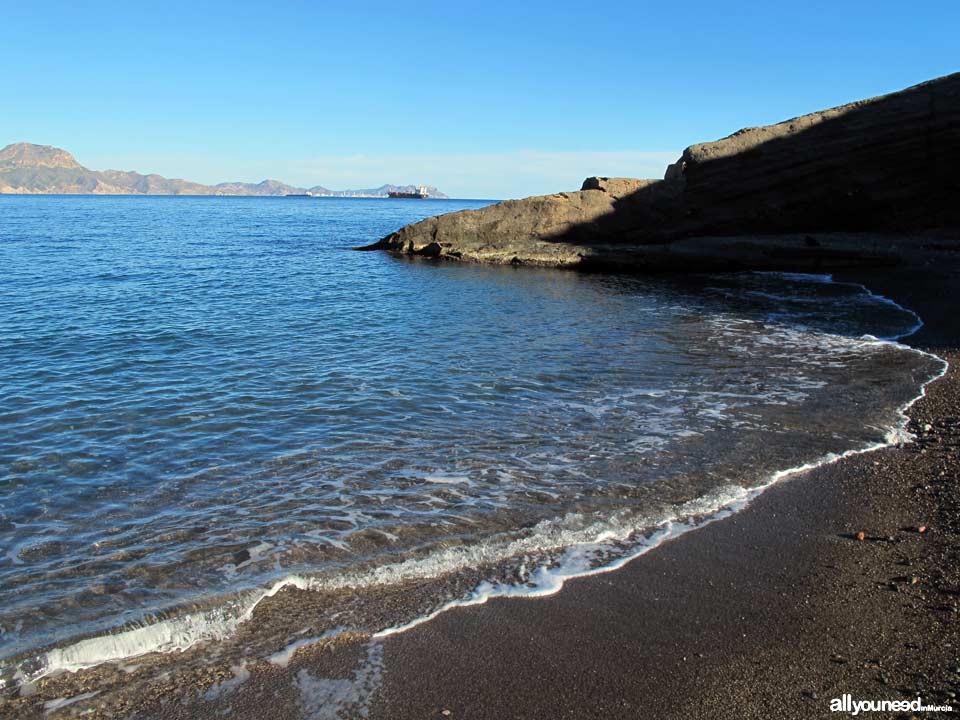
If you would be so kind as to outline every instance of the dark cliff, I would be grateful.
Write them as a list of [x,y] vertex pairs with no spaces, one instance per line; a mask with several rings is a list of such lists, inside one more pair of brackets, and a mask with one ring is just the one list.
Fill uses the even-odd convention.
[[447,214],[410,225],[367,248],[482,262],[568,266],[629,266],[649,270],[728,267],[799,268],[896,261],[893,253],[864,240],[865,235],[896,235],[960,227],[960,72],[887,95],[810,114],[770,126],[742,130],[722,140],[690,146],[661,180],[589,178],[579,191],[508,201],[484,209]]

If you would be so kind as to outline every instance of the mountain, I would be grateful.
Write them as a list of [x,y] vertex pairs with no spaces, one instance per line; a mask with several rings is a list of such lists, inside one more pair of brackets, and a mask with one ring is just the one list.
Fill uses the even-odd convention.
[[82,167],[70,153],[61,149],[49,146],[44,146],[25,143],[16,143],[5,147],[0,152],[0,167],[11,167],[81,169]]
[[[334,191],[318,185],[311,188],[302,188],[269,179],[256,183],[226,182],[211,186],[180,179],[171,179],[155,174],[144,175],[136,172],[115,170],[95,171],[82,166],[69,152],[57,147],[20,142],[9,145],[0,150],[0,194],[101,194],[278,196],[309,193],[316,196],[335,197],[386,197],[389,191],[397,190],[410,192],[416,189],[413,185],[400,186],[386,185],[371,189]],[[431,197],[441,198],[449,197],[430,185],[427,190]]]

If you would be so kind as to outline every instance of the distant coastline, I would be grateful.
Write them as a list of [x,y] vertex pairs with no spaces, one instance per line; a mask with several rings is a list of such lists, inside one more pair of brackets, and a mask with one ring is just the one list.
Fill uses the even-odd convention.
[[[307,188],[290,185],[270,178],[257,183],[231,182],[208,185],[181,179],[170,179],[157,174],[143,174],[133,171],[106,170],[102,171],[91,170],[80,164],[72,154],[60,148],[23,142],[17,142],[0,149],[0,194],[33,194],[150,195],[239,196],[282,197],[287,196],[385,198],[392,192],[414,192],[418,186],[385,184],[375,188],[334,190],[319,185]],[[429,198],[446,199],[450,197],[434,186],[427,185],[426,190]]]

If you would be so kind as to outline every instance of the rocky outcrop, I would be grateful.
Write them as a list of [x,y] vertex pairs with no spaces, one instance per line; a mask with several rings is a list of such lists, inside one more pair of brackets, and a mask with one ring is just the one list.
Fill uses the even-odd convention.
[[580,262],[582,249],[578,244],[599,240],[608,228],[600,229],[596,224],[599,219],[613,216],[617,200],[655,181],[620,178],[589,178],[584,185],[592,189],[508,201],[476,210],[456,212],[438,216],[404,227],[373,247],[417,255],[496,263],[518,263],[556,266],[574,264]]
[[565,266],[628,266],[648,270],[748,267],[800,269],[895,261],[895,243],[877,243],[863,238],[960,226],[960,74],[953,74],[888,95],[806,115],[774,125],[742,130],[722,140],[690,146],[662,179],[588,178],[580,191],[508,201],[482,209],[442,215],[405,227],[366,249],[485,262]]

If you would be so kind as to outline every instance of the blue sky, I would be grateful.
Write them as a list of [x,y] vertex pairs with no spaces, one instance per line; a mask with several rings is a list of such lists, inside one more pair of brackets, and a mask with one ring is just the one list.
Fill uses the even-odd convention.
[[336,189],[393,183],[430,183],[458,197],[513,197],[573,188],[588,174],[659,176],[667,162],[688,145],[837,104],[890,91],[960,69],[960,2],[716,2],[491,2],[470,4],[424,0],[384,2],[239,2],[0,2],[0,145],[21,140],[64,147],[93,169],[132,169],[205,182],[274,178],[300,185],[321,184]]

